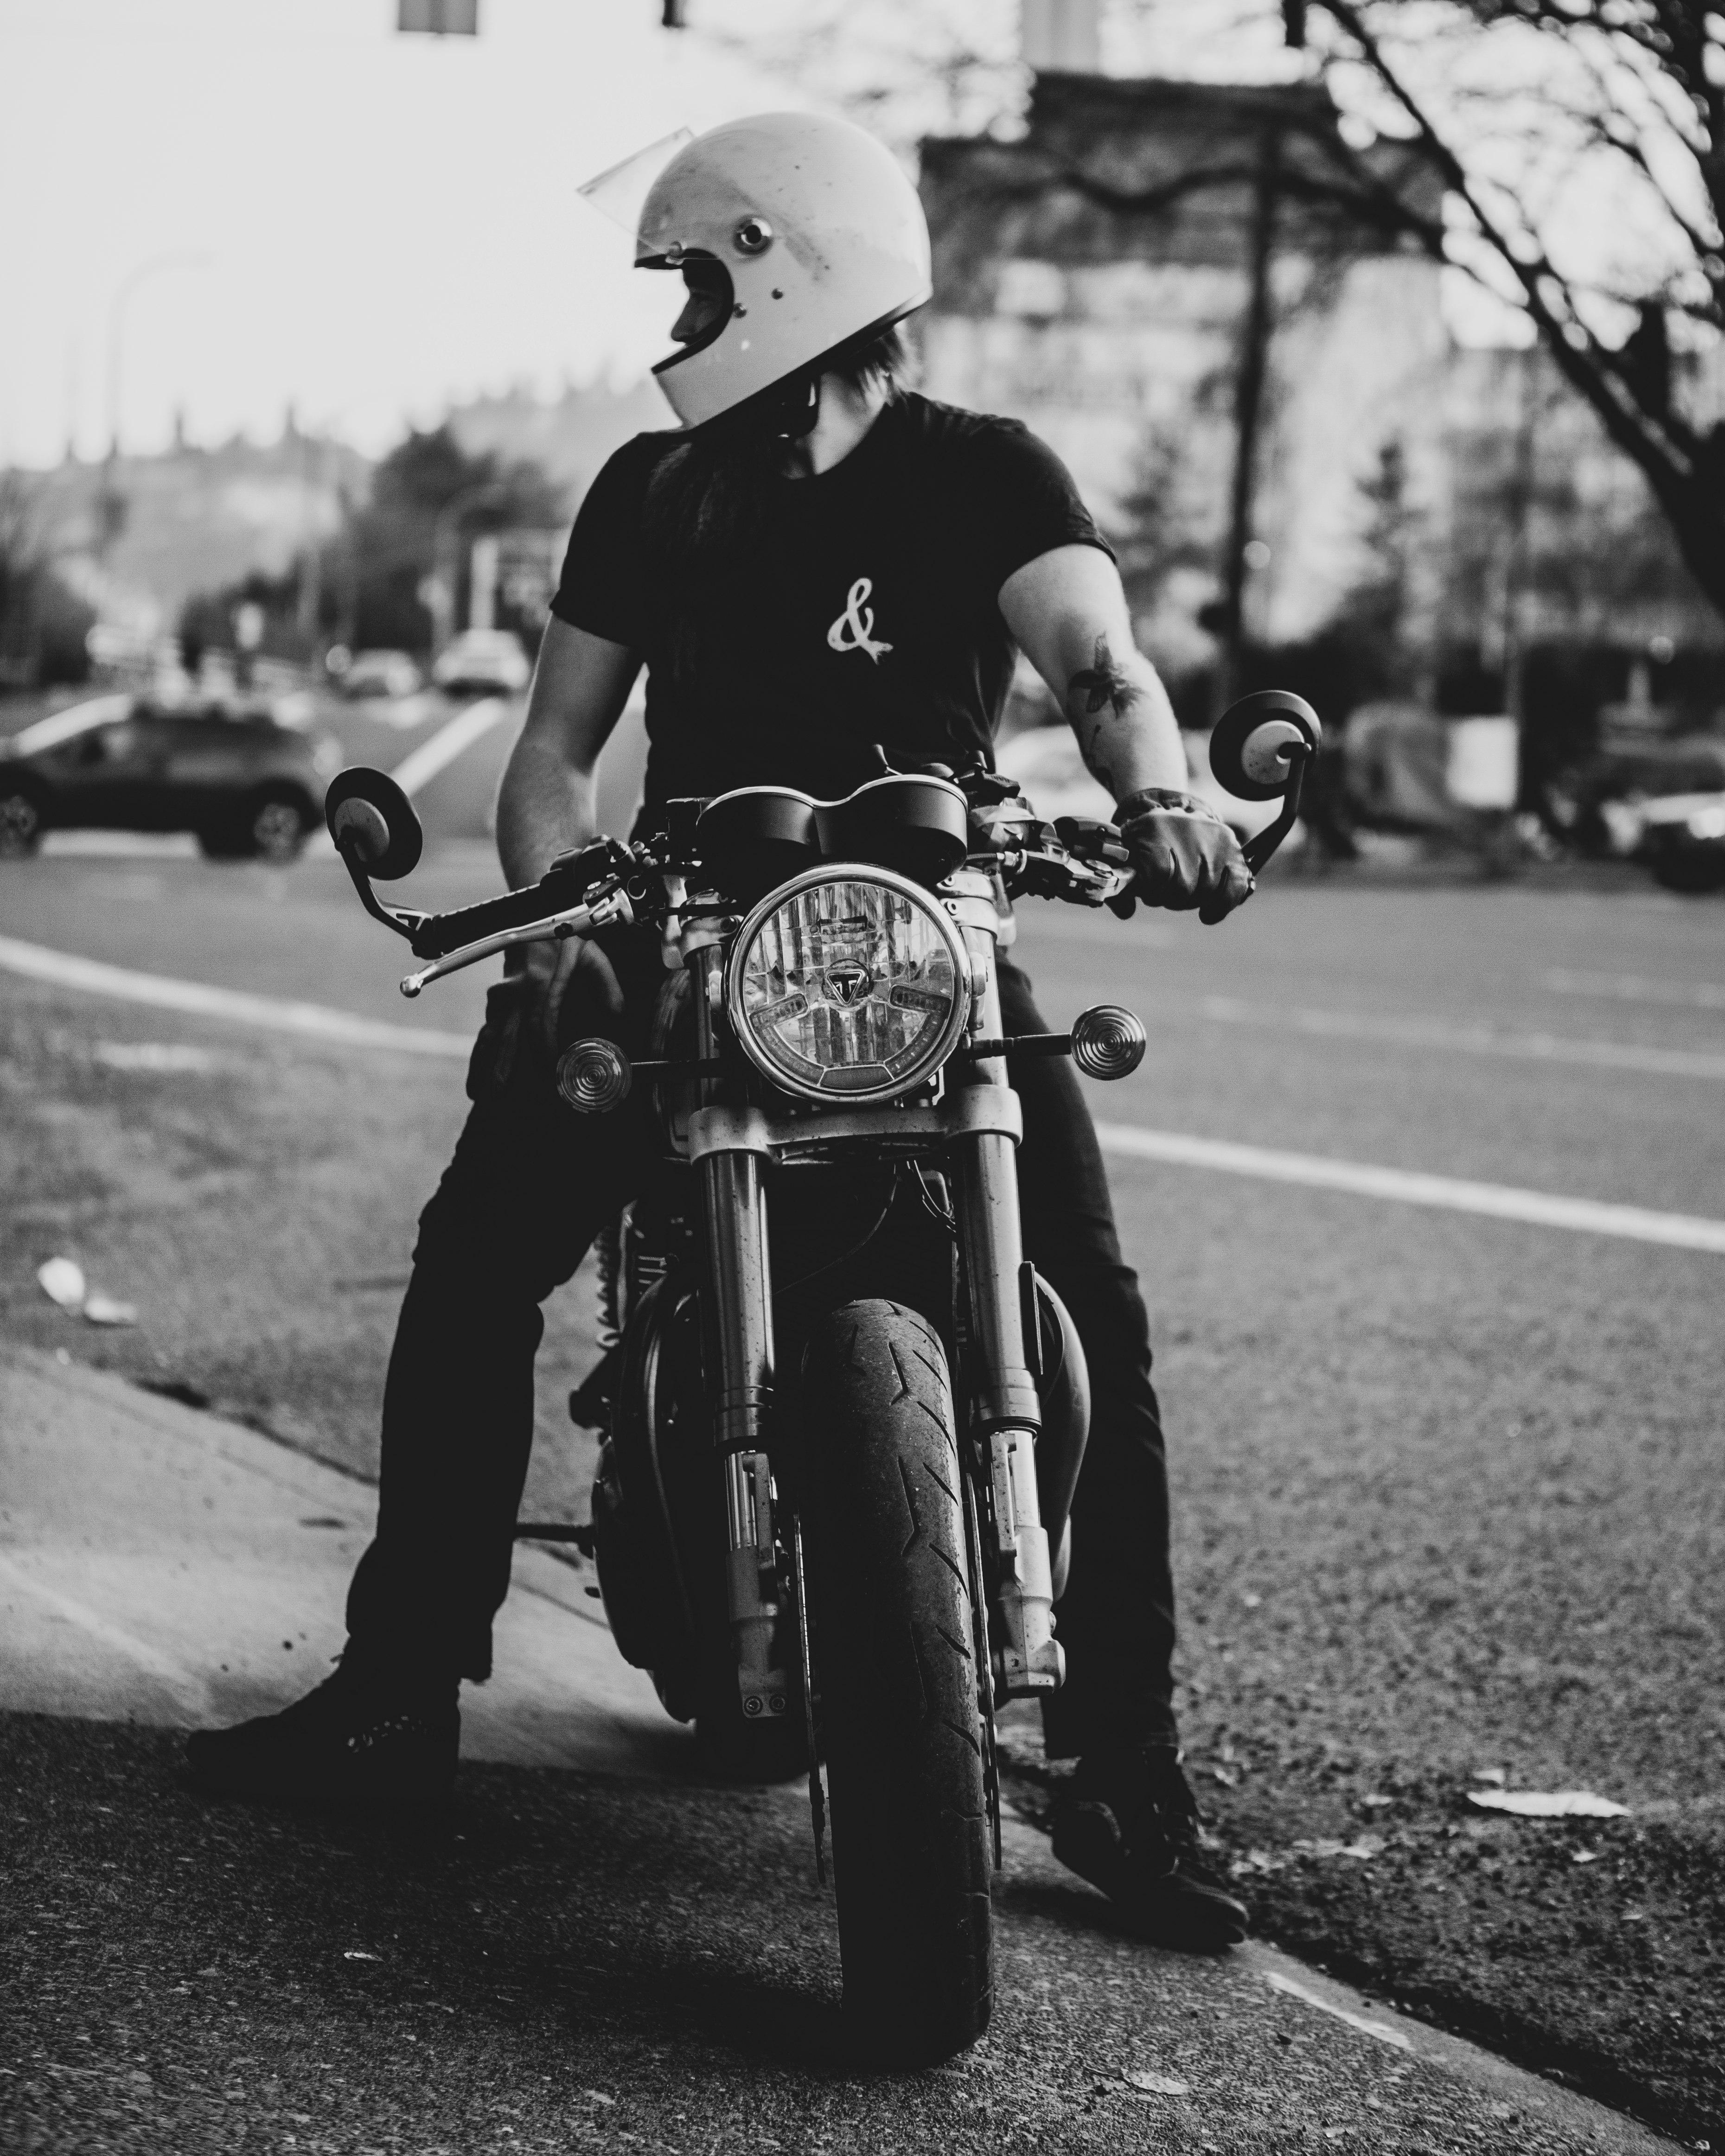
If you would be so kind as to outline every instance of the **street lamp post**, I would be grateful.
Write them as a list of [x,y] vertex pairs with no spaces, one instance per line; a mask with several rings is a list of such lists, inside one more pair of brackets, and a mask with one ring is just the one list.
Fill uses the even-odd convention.
[[[460,517],[470,508],[488,497],[497,497],[501,490],[496,480],[485,480],[460,489],[439,507],[434,523],[429,603],[434,620],[433,657],[439,657],[454,634],[454,617],[458,596],[459,573],[459,538]],[[447,555],[454,555],[447,578],[444,571]]]
[[208,266],[210,257],[202,251],[175,250],[151,257],[123,276],[110,300],[108,321],[106,385],[108,441],[100,500],[99,552],[105,554],[118,529],[120,502],[116,482],[116,468],[120,454],[124,370],[124,341],[127,311],[137,291],[151,279],[175,269]]

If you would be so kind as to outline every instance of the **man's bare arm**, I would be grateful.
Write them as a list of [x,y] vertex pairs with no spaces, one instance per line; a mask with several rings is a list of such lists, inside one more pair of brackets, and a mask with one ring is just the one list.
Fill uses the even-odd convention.
[[1060,702],[1071,725],[1086,766],[1117,803],[1150,787],[1183,790],[1190,783],[1173,710],[1155,670],[1135,648],[1127,600],[1114,563],[1096,547],[1076,544],[1052,550],[1020,567],[1003,586],[998,599],[1007,627]]
[[1254,884],[1236,838],[1219,814],[1193,795],[1177,721],[1158,676],[1135,648],[1124,594],[1113,562],[1096,547],[1077,545],[1052,550],[1014,572],[1000,591],[999,603],[1007,625],[1064,707],[1088,768],[1114,797],[1120,830],[1136,872],[1135,896],[1151,904],[1198,911],[1205,922],[1217,922],[1250,896]]
[[598,756],[624,707],[642,662],[631,650],[552,618],[544,631],[526,720],[503,776],[498,800],[497,833],[501,864],[512,889],[536,881],[556,855],[592,838],[594,829],[594,772]]

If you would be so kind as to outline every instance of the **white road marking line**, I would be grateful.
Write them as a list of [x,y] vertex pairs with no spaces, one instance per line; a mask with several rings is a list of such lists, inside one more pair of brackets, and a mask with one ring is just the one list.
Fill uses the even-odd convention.
[[473,1046],[470,1036],[368,1019],[325,1006],[249,993],[128,969],[0,936],[0,968],[52,984],[201,1016],[218,1018],[355,1046],[386,1049],[424,1056],[467,1058]]
[[1632,1002],[1648,1003],[1725,1012],[1725,987],[1711,983],[1673,982],[1635,974],[1622,974],[1556,968],[1544,973],[1543,984],[1553,993]]
[[1725,1255],[1725,1220],[1560,1196],[1512,1187],[1286,1152],[1122,1124],[1098,1124],[1098,1137],[1105,1151],[1119,1155],[1551,1227]]
[[390,775],[404,793],[413,795],[510,714],[511,705],[501,697],[485,697],[467,706],[429,739],[415,747]]
[[98,829],[46,831],[42,839],[43,858],[95,858],[172,860],[197,860],[199,856],[198,843],[192,834],[154,834]]
[[1286,1009],[1214,996],[1202,998],[1199,1007],[1204,1017],[1215,1022],[1294,1031],[1316,1036],[1378,1040],[1397,1045],[1501,1058],[1563,1063],[1655,1075],[1725,1081],[1725,1055],[1602,1041],[1579,1040],[1539,1034],[1497,1034],[1484,1029],[1451,1026],[1438,1020],[1396,1019],[1304,1009]]
[[1322,1997],[1317,1991],[1276,1971],[1266,1971],[1265,1980],[1271,1988],[1329,2015],[1356,2030],[1405,2052],[1414,2054],[1416,2049],[1408,2035],[1393,2025],[1357,2014]]
[[[1125,1124],[1102,1123],[1096,1127],[1104,1151],[1123,1156],[1574,1230],[1725,1255],[1725,1221],[1270,1149]],[[469,1056],[472,1043],[466,1034],[391,1024],[316,1004],[289,1001],[147,974],[0,936],[0,968],[52,984],[207,1017],[215,1017],[348,1045],[454,1059]]]

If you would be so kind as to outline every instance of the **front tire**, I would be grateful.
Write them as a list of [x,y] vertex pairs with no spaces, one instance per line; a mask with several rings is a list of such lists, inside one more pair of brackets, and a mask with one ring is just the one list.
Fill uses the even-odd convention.
[[981,2036],[991,2016],[993,1980],[988,1830],[959,1453],[945,1353],[937,1333],[918,1312],[872,1299],[845,1304],[814,1326],[803,1364],[804,1427],[813,1503],[812,1592],[822,1722],[829,1781],[845,2009],[875,2041],[923,2060],[948,2056]]

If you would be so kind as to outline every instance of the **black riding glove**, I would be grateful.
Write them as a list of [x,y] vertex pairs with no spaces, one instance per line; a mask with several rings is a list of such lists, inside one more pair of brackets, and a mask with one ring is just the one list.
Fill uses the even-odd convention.
[[1255,880],[1233,831],[1206,802],[1173,789],[1151,788],[1129,796],[1117,809],[1117,824],[1137,872],[1137,894],[1146,904],[1175,910],[1199,910],[1201,921],[1214,925],[1246,900],[1255,889]]

